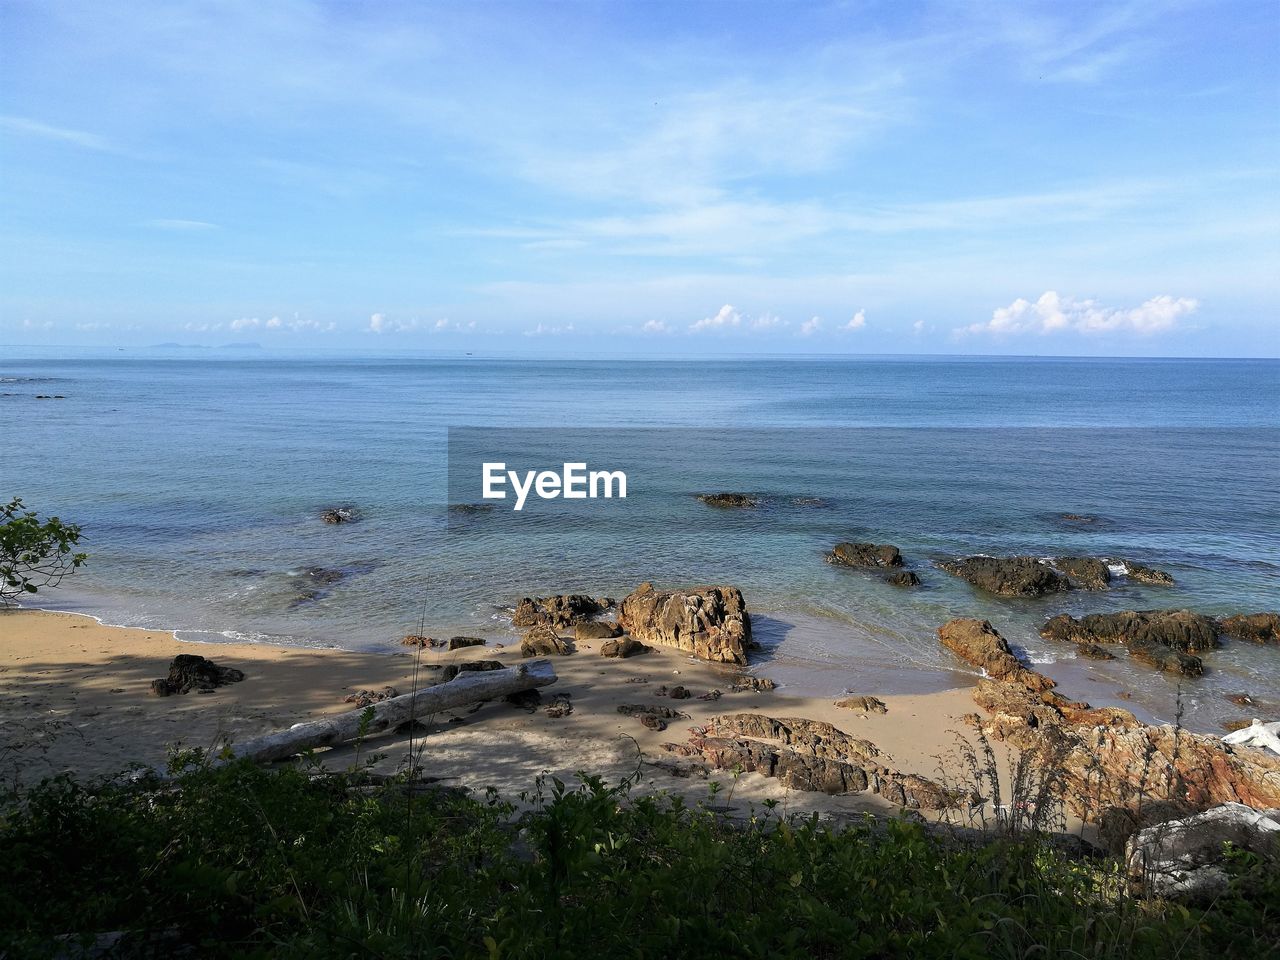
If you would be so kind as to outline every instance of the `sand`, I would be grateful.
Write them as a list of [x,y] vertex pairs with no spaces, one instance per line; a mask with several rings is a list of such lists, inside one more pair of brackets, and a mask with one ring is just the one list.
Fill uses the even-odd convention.
[[[416,648],[397,647],[383,655],[250,644],[205,644],[180,641],[172,633],[105,626],[86,616],[18,609],[0,612],[0,780],[27,782],[64,771],[87,778],[117,774],[133,763],[162,765],[173,747],[208,747],[226,737],[239,741],[315,717],[354,709],[343,698],[355,690],[392,686],[404,694],[412,689]],[[788,790],[760,775],[713,771],[710,781],[676,777],[644,761],[669,759],[660,744],[686,741],[689,727],[722,713],[754,712],[824,720],[876,744],[897,770],[936,778],[941,758],[953,755],[962,715],[975,711],[967,688],[915,696],[883,696],[888,713],[867,715],[835,707],[833,701],[789,696],[785,691],[729,693],[729,678],[738,672],[696,661],[677,651],[660,649],[624,661],[599,657],[600,641],[586,641],[570,656],[553,658],[558,682],[542,690],[544,701],[560,692],[570,695],[573,714],[556,719],[497,701],[435,717],[416,745],[423,774],[482,793],[490,787],[514,801],[544,773],[569,781],[581,770],[616,780],[640,771],[639,788],[707,798],[712,780],[721,784],[716,800],[747,808],[773,798],[788,812],[853,813],[894,809],[871,793],[832,796]],[[157,697],[149,694],[150,681],[166,675],[169,661],[179,653],[195,653],[244,671],[246,680],[206,693]],[[376,770],[393,773],[408,761],[409,739],[395,735],[370,739],[361,747],[361,762],[373,759]],[[616,711],[619,703],[662,703],[690,714],[659,733]],[[482,658],[519,661],[516,647],[497,648],[490,646],[448,652],[422,651],[419,667],[424,677],[434,676],[430,665]],[[717,688],[725,693],[718,701],[661,699],[653,693],[662,684],[682,684],[697,695]],[[320,754],[325,767],[344,770],[356,761],[355,749],[345,747]],[[858,694],[878,695],[859,687],[853,666],[847,686]]]

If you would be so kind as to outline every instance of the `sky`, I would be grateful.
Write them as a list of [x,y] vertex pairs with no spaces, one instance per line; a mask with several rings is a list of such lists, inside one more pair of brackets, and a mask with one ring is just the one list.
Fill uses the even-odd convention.
[[1265,2],[682,2],[403,3],[0,0],[0,345],[261,344],[264,349],[422,350],[661,356],[884,353],[1280,357],[1280,4]]

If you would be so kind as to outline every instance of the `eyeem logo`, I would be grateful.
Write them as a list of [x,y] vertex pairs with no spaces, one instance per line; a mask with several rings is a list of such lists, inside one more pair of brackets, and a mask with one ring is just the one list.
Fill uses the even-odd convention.
[[521,511],[531,490],[541,499],[554,499],[561,497],[568,499],[627,498],[627,478],[623,471],[588,471],[586,462],[564,462],[562,472],[528,470],[522,476],[515,470],[507,470],[504,462],[486,462],[482,464],[483,499],[507,499],[507,491],[503,488],[509,483],[515,494],[514,511]]

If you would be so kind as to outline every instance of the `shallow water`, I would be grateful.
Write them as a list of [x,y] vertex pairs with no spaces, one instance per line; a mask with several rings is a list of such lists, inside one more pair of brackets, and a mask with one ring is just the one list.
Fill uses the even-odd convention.
[[[398,358],[20,357],[0,356],[0,398],[6,422],[0,491],[84,525],[90,564],[42,603],[201,639],[253,639],[383,650],[423,619],[431,632],[504,632],[506,611],[520,596],[569,590],[621,596],[640,583],[731,582],[743,587],[765,643],[762,670],[807,693],[919,692],[956,683],[963,668],[936,642],[935,628],[953,615],[985,616],[1076,696],[1128,705],[1165,720],[1175,712],[1178,682],[1127,662],[1083,664],[1036,633],[1051,614],[1185,605],[1212,614],[1275,608],[1280,594],[1280,363],[1275,361],[934,359],[657,361]],[[936,558],[971,553],[1100,554],[1150,563],[1174,573],[1178,586],[1164,590],[1118,580],[1112,590],[1014,602],[983,596],[931,566]],[[449,512],[446,504],[478,501],[478,460],[491,456],[534,468],[574,458],[629,471],[627,500],[537,503],[522,511]],[[1208,675],[1181,683],[1185,715],[1199,728],[1244,715],[1224,695],[1244,690],[1280,705],[1280,651],[1234,644],[1206,656]],[[832,543],[849,539],[896,543],[925,584],[909,592],[822,562]],[[747,491],[763,499],[754,510],[715,510],[693,496],[714,489]],[[360,522],[329,527],[317,518],[322,506],[357,504]],[[1065,521],[1067,512],[1097,517],[1091,524]]]

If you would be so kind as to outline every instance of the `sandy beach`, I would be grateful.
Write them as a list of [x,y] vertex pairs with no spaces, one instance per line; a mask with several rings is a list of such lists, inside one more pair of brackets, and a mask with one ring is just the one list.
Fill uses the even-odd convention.
[[[343,699],[354,691],[390,686],[403,693],[413,689],[414,648],[400,648],[382,655],[258,645],[188,643],[167,632],[111,627],[75,614],[20,610],[0,613],[0,722],[5,732],[0,771],[6,780],[29,781],[65,771],[87,777],[116,774],[132,763],[162,764],[172,747],[207,747],[227,736],[235,741],[286,728],[299,721],[353,709]],[[662,648],[622,661],[598,656],[599,641],[587,641],[569,656],[552,658],[559,680],[542,695],[569,694],[574,711],[560,719],[497,701],[431,718],[420,763],[424,774],[480,792],[491,786],[513,800],[543,773],[570,780],[579,769],[617,780],[642,768],[641,787],[706,798],[708,781],[676,777],[643,761],[669,759],[661,744],[686,740],[688,728],[719,714],[749,712],[824,720],[877,745],[895,770],[936,777],[940,760],[953,752],[962,716],[975,710],[967,688],[919,696],[885,696],[886,714],[866,714],[836,707],[832,701],[789,696],[785,691],[730,693],[728,681],[735,673]],[[893,806],[871,792],[836,796],[792,791],[760,775],[722,773],[721,801],[732,791],[736,806],[775,799],[792,812],[891,811]],[[149,691],[150,681],[166,674],[170,660],[179,653],[196,653],[245,672],[246,680],[206,693],[155,697]],[[491,645],[448,652],[423,651],[418,670],[430,682],[434,665],[484,658],[518,662],[518,646],[496,647]],[[661,703],[689,714],[663,731],[653,731],[617,711],[619,703]],[[392,735],[369,740],[362,749],[364,760],[376,755],[376,770],[392,773],[406,763],[408,738]],[[356,761],[353,747],[324,752],[325,767],[342,770]],[[679,701],[654,698],[662,684],[686,686],[695,697]],[[851,668],[848,688],[870,696],[878,692],[859,689],[855,670]],[[715,688],[724,692],[718,701],[697,698]]]

